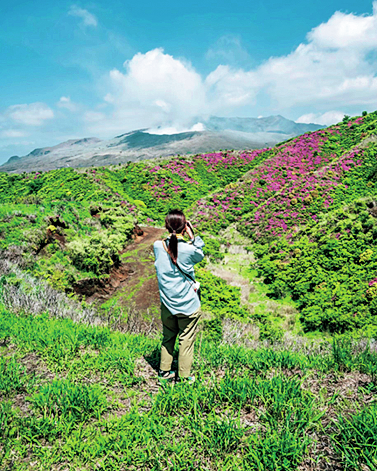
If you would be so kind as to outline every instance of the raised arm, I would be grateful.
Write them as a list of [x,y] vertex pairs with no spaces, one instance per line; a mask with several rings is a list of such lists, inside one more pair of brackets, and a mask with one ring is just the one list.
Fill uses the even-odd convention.
[[200,236],[196,236],[191,242],[193,250],[193,252],[191,256],[191,260],[193,264],[196,264],[203,260],[204,256],[203,250],[202,249],[205,245],[203,241]]

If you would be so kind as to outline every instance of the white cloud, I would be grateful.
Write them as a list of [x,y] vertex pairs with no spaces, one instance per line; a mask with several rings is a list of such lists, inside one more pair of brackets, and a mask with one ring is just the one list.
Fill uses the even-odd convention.
[[246,72],[241,69],[237,70],[233,69],[228,66],[220,65],[212,72],[206,78],[205,82],[212,105],[211,109],[215,112],[222,110],[234,109],[242,106],[254,104],[256,96],[260,88],[260,79],[255,71],[250,71]]
[[104,101],[107,103],[114,104],[114,98],[111,93],[107,93],[104,97]]
[[308,42],[300,44],[293,52],[285,56],[271,58],[256,70],[261,86],[265,88],[270,97],[281,107],[292,107],[296,105],[307,105],[316,104],[326,108],[331,103],[346,106],[361,104],[377,104],[377,80],[375,76],[377,63],[375,59],[371,58],[370,52],[377,49],[377,5],[375,1],[372,15],[356,15],[337,12],[325,23],[320,24],[307,35]]
[[68,15],[77,17],[81,18],[83,26],[92,26],[96,27],[98,23],[97,18],[91,13],[87,10],[81,8],[76,5],[72,5],[68,11]]
[[9,106],[5,113],[5,116],[14,122],[24,125],[29,126],[38,126],[42,125],[45,121],[53,118],[54,116],[53,110],[44,103],[36,102],[37,103],[25,104],[20,104]]
[[200,132],[205,130],[205,125],[203,123],[199,122],[192,126],[193,127],[189,130],[191,131]]
[[373,2],[373,15],[367,16],[363,15],[359,16],[352,14],[346,14],[341,12],[337,12],[331,17],[327,23],[323,23],[309,32],[307,36],[308,40],[323,48],[337,48],[341,49],[350,47],[355,48],[375,48],[377,41],[377,2]]
[[124,63],[125,72],[114,69],[109,73],[108,80],[110,92],[106,93],[104,99],[112,108],[111,116],[103,115],[103,120],[88,120],[91,124],[88,129],[95,133],[103,133],[106,129],[108,133],[140,128],[149,128],[162,125],[166,127],[173,123],[176,128],[187,127],[196,116],[208,112],[208,107],[205,84],[203,80],[190,64],[164,53],[162,49],[154,49],[144,54],[138,53],[131,60]]
[[104,101],[113,107],[111,115],[104,115],[103,120],[86,119],[90,124],[87,130],[93,133],[113,132],[141,128],[155,128],[161,125],[163,129],[172,128],[182,130],[191,130],[199,117],[205,117],[211,114],[222,113],[244,105],[253,103],[255,99],[255,93],[247,88],[257,80],[254,72],[244,74],[227,66],[222,66],[218,68],[204,79],[189,63],[181,59],[177,59],[158,48],[144,54],[138,53],[131,60],[124,62],[125,72],[114,69],[109,73],[108,82],[110,89],[104,96]]
[[296,121],[298,123],[304,123],[308,124],[311,123],[322,124],[328,126],[340,122],[344,118],[345,113],[338,111],[330,111],[323,113],[311,113],[300,116]]
[[170,135],[178,133],[191,132],[200,132],[205,130],[205,127],[203,123],[199,122],[189,128],[178,128],[173,126],[169,127],[165,127],[151,128],[143,132],[149,133],[147,134],[166,135]]
[[[374,2],[372,14],[359,15],[336,12],[325,22],[312,29],[306,36],[306,40],[289,54],[270,58],[257,67],[249,69],[237,68],[228,63],[219,65],[204,78],[188,62],[165,53],[161,48],[138,54],[124,64],[125,70],[112,69],[108,76],[107,88],[104,92],[104,102],[111,111],[93,119],[86,117],[90,132],[103,134],[140,128],[161,128],[190,129],[200,116],[204,118],[212,114],[223,115],[236,114],[251,115],[254,109],[265,114],[276,109],[280,113],[292,112],[295,108],[315,108],[318,112],[301,116],[298,120],[312,120],[322,124],[330,124],[342,118],[344,112],[327,110],[351,109],[377,108],[377,2]],[[228,38],[220,40],[219,45],[240,46],[236,39]],[[212,59],[216,56],[225,60],[226,54],[220,54],[220,48],[207,53]]]
[[327,109],[329,103],[345,106],[364,104],[377,107],[377,78],[375,77],[377,62],[370,53],[377,50],[377,2],[374,2],[372,15],[357,15],[337,12],[325,23],[321,24],[308,33],[306,43],[302,43],[288,55],[277,57],[272,57],[260,66],[248,71],[241,69],[235,70],[221,64],[207,77],[206,82],[215,87],[215,91],[228,104],[232,103],[237,106],[253,103],[254,98],[262,91],[271,99],[277,108],[290,108],[296,106],[315,104]]
[[120,87],[122,91],[119,97],[122,102],[135,103],[155,109],[157,112],[168,113],[175,117],[180,117],[183,106],[189,116],[200,111],[205,101],[205,94],[201,77],[191,66],[164,53],[162,49],[155,49],[144,54],[136,54],[132,59],[124,64],[126,69],[125,75],[115,69],[109,74],[115,87]]
[[71,101],[70,97],[68,97],[62,96],[59,100],[57,104],[58,107],[68,109],[68,110],[73,112],[77,110],[78,107],[77,106],[74,102]]

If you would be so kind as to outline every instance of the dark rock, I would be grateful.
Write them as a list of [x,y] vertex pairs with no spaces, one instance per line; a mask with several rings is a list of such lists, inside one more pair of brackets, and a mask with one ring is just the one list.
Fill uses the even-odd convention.
[[144,233],[144,231],[139,227],[141,226],[135,225],[134,230],[134,234],[138,236],[142,236]]

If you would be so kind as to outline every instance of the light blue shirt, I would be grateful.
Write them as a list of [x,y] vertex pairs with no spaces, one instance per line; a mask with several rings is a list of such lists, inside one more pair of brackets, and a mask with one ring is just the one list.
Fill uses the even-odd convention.
[[[185,277],[173,263],[169,255],[163,246],[162,241],[156,241],[154,244],[155,266],[157,274],[160,297],[161,301],[173,315],[180,314],[190,315],[197,311],[200,307],[200,300],[192,285],[192,281]],[[201,238],[198,236],[191,242],[186,242],[178,238],[178,255],[177,262],[182,271],[188,274],[195,280],[194,265],[200,262],[204,257],[202,249],[205,245]],[[169,239],[167,239],[167,247],[169,243]]]

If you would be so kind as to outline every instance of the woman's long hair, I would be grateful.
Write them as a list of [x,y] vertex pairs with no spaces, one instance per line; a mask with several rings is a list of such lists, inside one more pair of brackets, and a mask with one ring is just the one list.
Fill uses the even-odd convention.
[[175,209],[168,213],[165,219],[165,225],[167,229],[171,235],[168,247],[168,252],[174,265],[177,265],[178,251],[178,240],[176,235],[182,233],[186,226],[186,219],[184,214],[182,211]]

